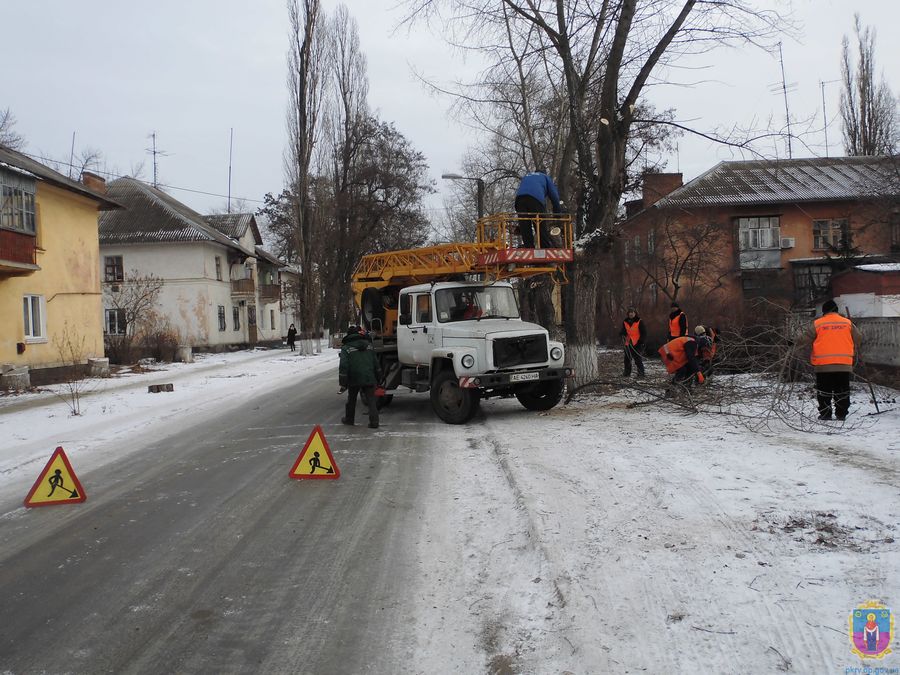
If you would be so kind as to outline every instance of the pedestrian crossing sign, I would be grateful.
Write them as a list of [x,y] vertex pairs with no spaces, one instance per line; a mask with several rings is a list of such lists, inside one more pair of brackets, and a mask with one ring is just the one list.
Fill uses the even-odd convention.
[[62,447],[57,447],[25,499],[24,506],[29,507],[83,502],[87,499],[85,493]]
[[290,478],[297,479],[336,479],[340,477],[340,470],[335,462],[332,454],[320,425],[316,425],[306,442],[304,447],[294,464],[289,474]]

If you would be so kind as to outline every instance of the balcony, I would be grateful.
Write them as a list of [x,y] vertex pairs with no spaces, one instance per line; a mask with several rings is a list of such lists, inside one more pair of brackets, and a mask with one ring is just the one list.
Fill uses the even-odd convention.
[[281,300],[281,288],[280,284],[261,284],[259,287],[259,292],[260,302],[269,303],[275,303]]
[[251,297],[255,296],[255,281],[251,278],[245,278],[243,279],[231,280],[231,295],[241,297]]
[[2,229],[0,233],[0,276],[11,276],[28,275],[40,269],[36,263],[36,248],[34,235],[22,233],[10,230]]

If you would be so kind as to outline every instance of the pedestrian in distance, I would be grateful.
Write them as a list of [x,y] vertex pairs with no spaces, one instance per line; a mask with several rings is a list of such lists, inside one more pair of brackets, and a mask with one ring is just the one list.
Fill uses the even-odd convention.
[[667,341],[673,340],[674,338],[688,335],[688,329],[687,318],[684,312],[682,311],[677,302],[671,302],[671,311],[668,317],[668,321],[667,330],[668,330]]
[[834,300],[827,300],[822,307],[822,316],[814,320],[811,328],[807,335],[808,340],[812,342],[810,360],[815,371],[816,383],[816,391],[819,419],[824,420],[832,420],[832,413],[839,422],[845,420],[849,412],[850,400],[850,378],[861,337],[858,330],[849,319],[839,314],[838,307]]
[[374,390],[383,377],[372,341],[359,326],[351,325],[342,341],[342,345],[339,357],[339,383],[341,392],[348,391],[348,397],[345,407],[345,414],[341,421],[346,425],[353,425],[355,421],[355,412],[358,395],[363,393],[368,403],[369,428],[377,429],[379,425],[379,413]]
[[646,329],[637,313],[635,307],[629,307],[620,332],[624,343],[624,366],[623,377],[630,377],[632,368],[633,360],[637,371],[637,377],[643,377],[645,373],[642,357],[644,343],[646,338]]
[[562,212],[562,206],[556,185],[542,168],[525,175],[521,180],[515,198],[514,206],[518,216],[520,234],[525,248],[535,248],[535,223],[540,221],[539,238],[540,248],[558,248],[560,244],[550,232],[550,226],[541,218],[546,212],[546,201],[551,200],[554,215]]
[[287,343],[291,351],[295,351],[295,344],[297,331],[293,322],[289,327],[287,334]]

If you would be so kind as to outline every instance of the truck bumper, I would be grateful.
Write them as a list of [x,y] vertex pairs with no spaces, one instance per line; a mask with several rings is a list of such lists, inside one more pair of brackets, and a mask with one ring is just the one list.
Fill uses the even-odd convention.
[[511,372],[493,373],[476,376],[467,376],[459,377],[459,387],[464,388],[499,388],[548,380],[554,380],[574,377],[575,371],[571,368],[541,368],[543,369],[526,370]]

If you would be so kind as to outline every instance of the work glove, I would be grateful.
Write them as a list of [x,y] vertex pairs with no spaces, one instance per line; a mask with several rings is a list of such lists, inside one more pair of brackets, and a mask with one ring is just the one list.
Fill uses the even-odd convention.
[[338,393],[341,394],[345,393],[347,389],[345,386],[341,386],[339,389]]
[[697,374],[697,379],[699,384],[704,384],[705,382],[705,378],[703,374],[699,372]]

